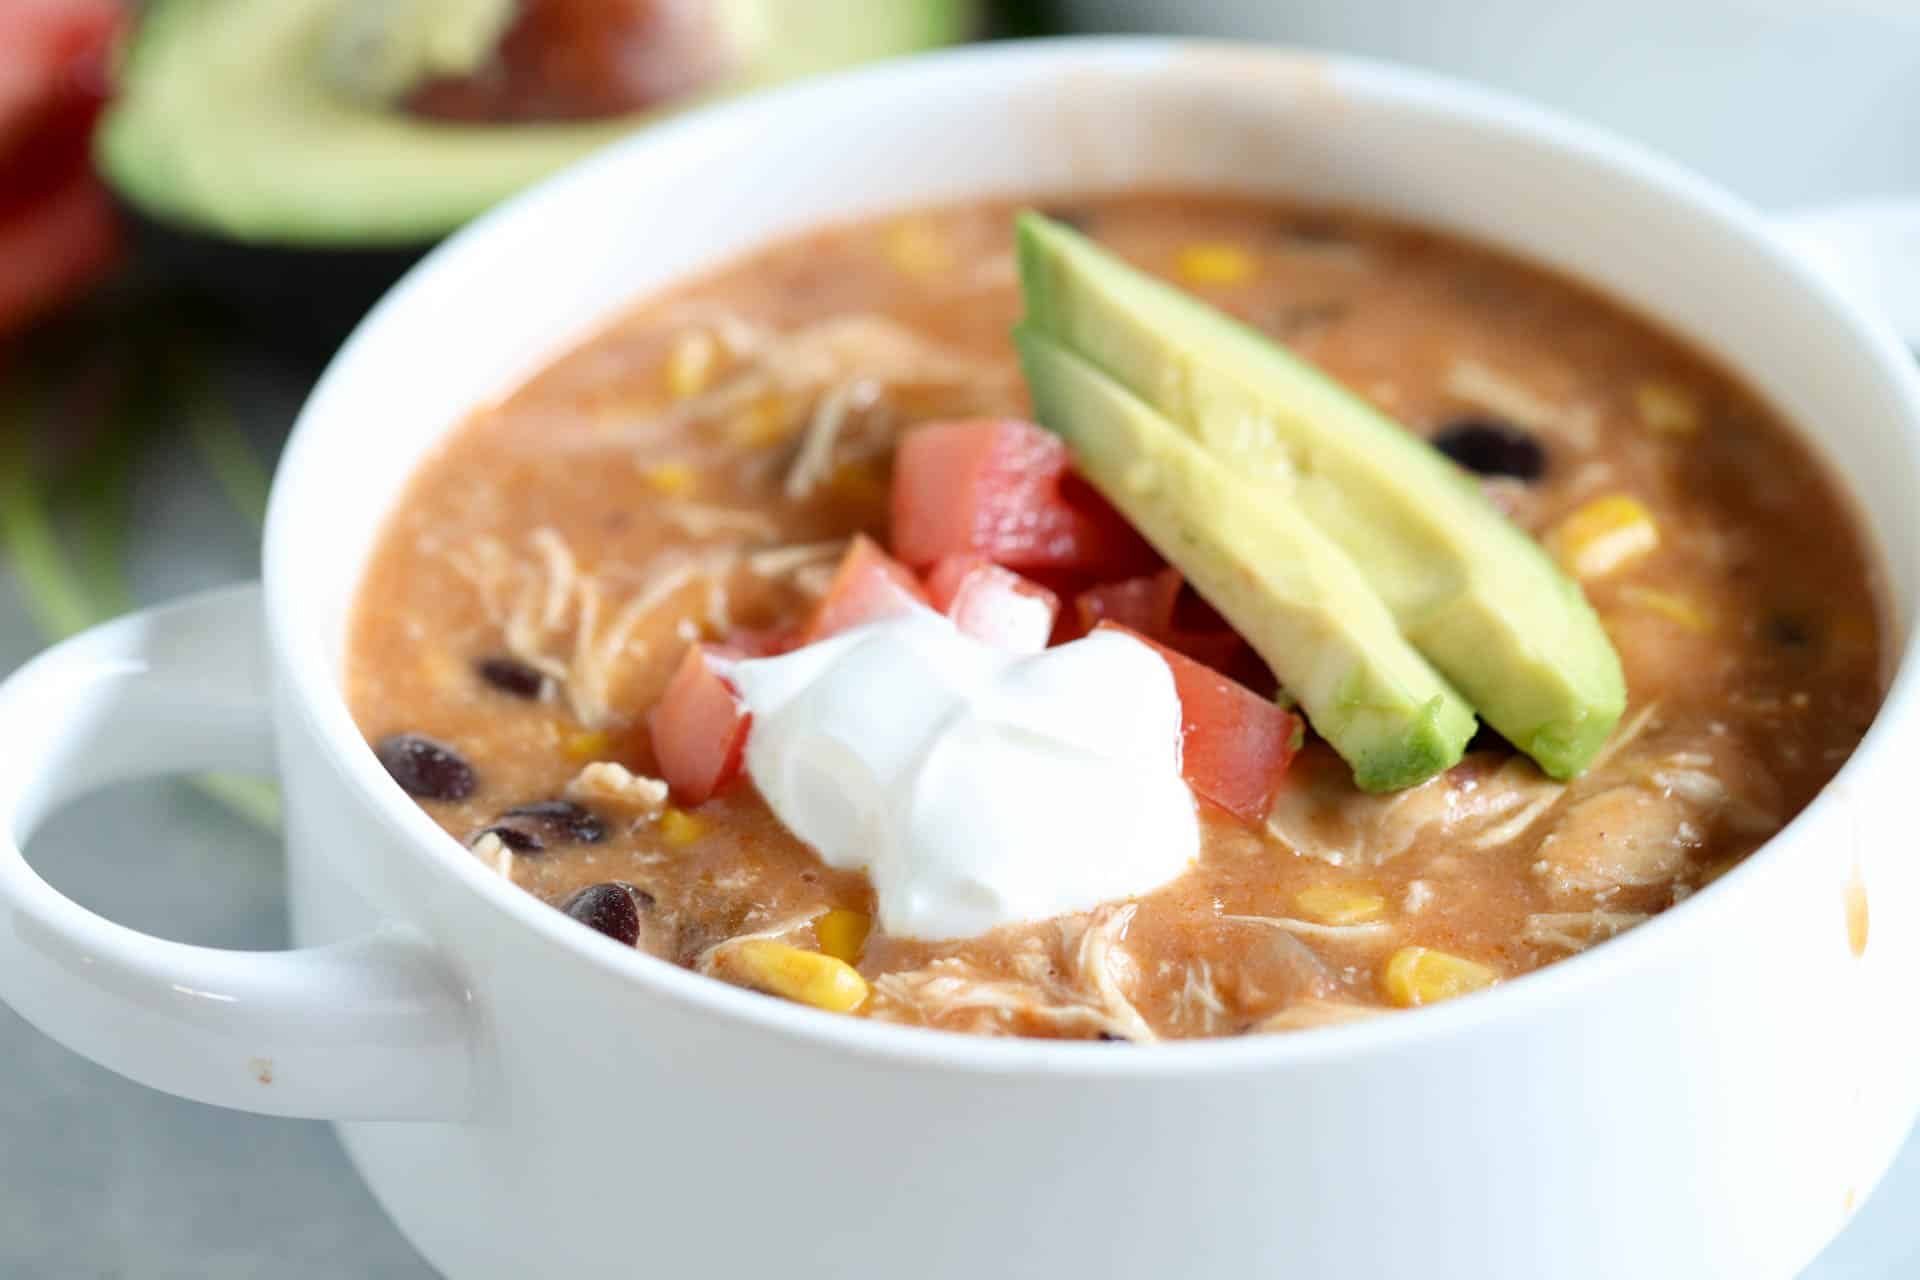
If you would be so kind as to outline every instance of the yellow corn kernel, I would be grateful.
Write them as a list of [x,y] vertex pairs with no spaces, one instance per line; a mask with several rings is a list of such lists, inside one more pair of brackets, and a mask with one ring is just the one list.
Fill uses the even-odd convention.
[[886,233],[883,252],[895,269],[908,276],[924,278],[942,273],[952,265],[952,252],[944,236],[930,221],[918,218],[907,218],[893,224]]
[[1176,272],[1184,282],[1193,285],[1234,285],[1244,283],[1252,277],[1256,268],[1255,260],[1244,248],[1227,242],[1196,242],[1181,249],[1176,260]]
[[1628,495],[1611,495],[1589,501],[1567,516],[1547,536],[1547,545],[1568,572],[1583,580],[1604,576],[1651,552],[1659,543],[1658,528],[1650,511],[1637,499]]
[[684,400],[698,395],[709,387],[719,366],[721,353],[719,344],[710,332],[703,330],[693,330],[679,336],[670,347],[664,366],[664,376],[667,389],[672,398]]
[[838,466],[828,478],[827,489],[835,499],[845,504],[877,506],[884,502],[890,491],[887,482],[874,463],[867,461],[849,461]]
[[871,929],[871,919],[866,913],[843,908],[832,908],[816,918],[813,923],[816,938],[820,949],[823,953],[848,964],[857,963],[863,951],[866,939]]
[[1671,436],[1686,436],[1694,434],[1701,426],[1701,412],[1698,402],[1690,392],[1669,383],[1650,381],[1639,384],[1635,391],[1636,406],[1644,425],[1656,434]]
[[1304,889],[1295,896],[1296,907],[1313,921],[1332,926],[1364,924],[1379,919],[1385,912],[1386,904],[1384,896],[1368,885],[1323,885]]
[[1714,630],[1714,619],[1689,597],[1681,594],[1630,585],[1621,591],[1621,599],[1631,605],[1660,615],[1691,631],[1704,634]]
[[727,433],[731,443],[746,448],[766,448],[783,442],[792,434],[796,421],[787,398],[776,393],[762,396],[753,401],[727,424]]
[[655,492],[663,496],[676,497],[688,496],[696,489],[698,481],[697,472],[685,462],[662,462],[646,467],[642,473],[645,483]]
[[705,819],[677,807],[670,806],[663,811],[658,819],[658,828],[662,838],[670,846],[683,847],[696,841],[705,834],[707,827]]
[[1436,1003],[1487,988],[1498,980],[1498,975],[1489,967],[1446,952],[1419,946],[1404,946],[1395,951],[1387,962],[1382,974],[1383,990],[1393,1003],[1402,1007],[1413,1007]]
[[750,939],[726,948],[722,967],[759,990],[831,1012],[852,1012],[868,998],[868,984],[855,968],[838,958],[767,939]]
[[607,758],[614,744],[612,736],[605,731],[589,730],[572,733],[564,739],[563,750],[572,760],[590,761]]

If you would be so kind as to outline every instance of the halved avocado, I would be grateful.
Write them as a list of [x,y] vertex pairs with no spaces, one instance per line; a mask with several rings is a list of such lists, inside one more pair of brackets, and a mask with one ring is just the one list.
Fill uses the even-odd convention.
[[[1557,780],[1578,775],[1601,749],[1625,711],[1626,691],[1620,660],[1580,588],[1533,539],[1499,513],[1474,482],[1437,451],[1323,373],[1253,329],[1131,265],[1064,225],[1029,212],[1018,220],[1018,252],[1028,328],[1040,332],[1149,406],[1234,476],[1241,499],[1191,513],[1192,520],[1235,520],[1242,504],[1294,510],[1345,554],[1409,641],[1488,723]],[[1291,546],[1276,543],[1272,555],[1291,556]]]
[[346,93],[326,71],[347,0],[155,0],[124,60],[116,100],[102,123],[96,146],[98,166],[115,190],[137,209],[161,221],[254,243],[306,246],[399,247],[435,240],[495,203],[619,136],[694,105],[808,74],[949,42],[972,34],[977,16],[974,0],[717,0],[724,28],[739,47],[738,66],[722,81],[666,108],[583,123],[459,124],[420,118]]
[[[162,269],[229,301],[326,328],[351,320],[430,244],[503,199],[618,137],[693,107],[793,78],[952,42],[977,33],[982,0],[713,0],[720,37],[731,55],[725,74],[663,107],[585,122],[459,123],[411,114],[399,95],[411,74],[445,74],[486,53],[513,7],[509,0],[151,0],[120,67],[116,96],[95,138],[96,165],[129,212],[137,243]],[[394,28],[375,32],[360,64],[341,57],[342,38],[366,39],[369,16]]]

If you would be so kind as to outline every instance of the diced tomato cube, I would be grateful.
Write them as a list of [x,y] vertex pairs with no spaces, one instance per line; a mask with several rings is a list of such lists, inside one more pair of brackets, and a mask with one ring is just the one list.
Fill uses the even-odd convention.
[[762,628],[736,628],[725,637],[724,648],[744,658],[764,658],[782,655],[799,646],[800,628],[789,626],[771,626]]
[[1140,570],[1158,561],[1151,549],[1112,507],[1069,470],[1069,452],[1057,437],[1030,422],[1009,419],[941,422],[918,427],[904,437],[896,454],[892,495],[892,542],[894,553],[909,564],[923,568],[952,555],[979,555],[1010,569],[1078,569],[1103,576]]
[[106,94],[106,63],[110,45],[128,14],[115,0],[5,0],[0,3],[0,335],[21,327],[101,277],[117,257],[118,237],[110,201],[91,170],[91,131]]
[[928,605],[927,593],[912,572],[891,557],[866,535],[856,535],[826,594],[798,640],[805,645],[849,629],[909,612],[915,607]]
[[960,630],[994,646],[1021,652],[1037,652],[1046,647],[1059,612],[1059,598],[1053,591],[978,556],[951,556],[939,561],[926,582],[933,606],[951,618]]
[[1158,641],[1164,646],[1236,681],[1251,687],[1260,683],[1264,666],[1239,634],[1231,630],[1199,632],[1176,629]]
[[110,200],[91,173],[82,168],[58,188],[27,207],[0,214],[0,335],[21,327],[95,283],[113,266],[119,255],[118,229]]
[[715,665],[720,652],[707,646],[692,646],[676,670],[661,699],[647,717],[656,761],[675,798],[687,804],[701,804],[736,778],[741,771],[751,718],[731,684]]
[[1183,775],[1198,795],[1250,823],[1265,821],[1286,771],[1301,744],[1305,728],[1303,719],[1230,679],[1126,627],[1103,621],[1097,629],[1125,633],[1155,648],[1169,664],[1181,703],[1183,727]]
[[27,124],[47,108],[59,108],[77,100],[97,103],[105,97],[108,59],[113,42],[129,17],[127,6],[115,0],[8,0],[0,6],[0,150],[7,150]]
[[1155,638],[1166,637],[1172,629],[1175,607],[1184,584],[1180,570],[1170,567],[1151,575],[1098,584],[1079,593],[1073,602],[1081,635],[1090,632],[1100,621],[1109,621]]
[[1103,621],[1119,624],[1231,677],[1258,670],[1257,660],[1240,636],[1199,596],[1186,588],[1181,573],[1171,566],[1155,574],[1094,585],[1076,593],[1072,619],[1065,624],[1060,639],[1065,640],[1085,635]]

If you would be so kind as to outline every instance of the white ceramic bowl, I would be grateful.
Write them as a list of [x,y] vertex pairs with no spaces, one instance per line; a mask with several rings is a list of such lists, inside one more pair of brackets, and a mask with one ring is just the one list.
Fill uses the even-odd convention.
[[[1491,241],[1595,283],[1717,353],[1816,439],[1851,484],[1882,553],[1904,649],[1920,580],[1920,390],[1895,338],[1782,248],[1746,207],[1644,153],[1501,98],[1390,68],[1223,46],[1090,41],[976,48],[863,71],[699,114],[622,145],[485,219],[423,263],[364,323],[313,393],[280,466],[267,537],[265,589],[203,597],[94,631],[23,668],[0,692],[10,743],[0,776],[0,996],[88,1058],[163,1090],[253,1111],[332,1118],[372,1190],[429,1260],[456,1277],[695,1275],[1246,1277],[1782,1276],[1809,1260],[1877,1181],[1920,1099],[1920,1039],[1906,1009],[1920,964],[1920,872],[1904,811],[1920,718],[1909,660],[1865,745],[1812,807],[1750,861],[1679,908],[1593,952],[1452,1005],[1311,1033],[1135,1048],[946,1036],[840,1018],[739,991],[606,943],[483,869],[389,781],[359,737],[339,691],[347,609],[377,527],[415,464],[447,429],[632,298],[753,245],[826,220],[972,195],[1145,183],[1223,185],[1363,206]],[[271,762],[286,798],[290,906],[300,950],[269,956],[190,948],[128,932],[55,895],[16,851],[50,807],[122,776]],[[1865,949],[1850,946],[1849,902],[1871,911]]]
[[1272,40],[1328,51],[1390,59],[1523,95],[1647,143],[1767,208],[1920,191],[1920,80],[1914,73],[1920,38],[1920,6],[1909,0],[1609,0],[1601,4],[1543,0],[1055,0],[1063,17],[1077,29],[1150,31]]

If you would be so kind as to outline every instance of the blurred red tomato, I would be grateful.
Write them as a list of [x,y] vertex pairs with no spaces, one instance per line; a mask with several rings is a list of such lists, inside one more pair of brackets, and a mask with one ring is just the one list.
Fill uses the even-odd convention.
[[91,171],[90,134],[107,96],[107,61],[127,15],[117,0],[0,0],[0,335],[7,334],[96,282],[116,260],[118,243],[111,203]]

